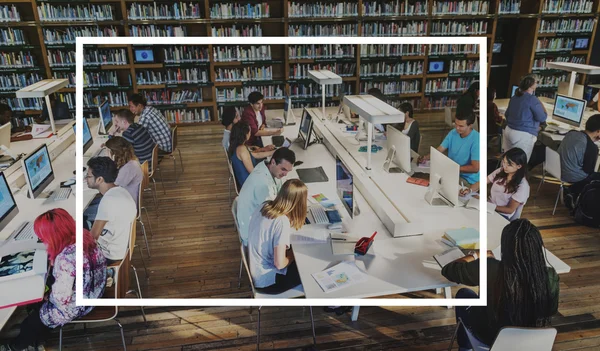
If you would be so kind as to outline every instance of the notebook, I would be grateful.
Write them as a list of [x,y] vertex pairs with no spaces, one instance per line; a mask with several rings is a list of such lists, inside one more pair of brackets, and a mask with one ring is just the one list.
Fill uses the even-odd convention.
[[464,249],[474,249],[478,246],[479,242],[479,233],[476,229],[470,228],[462,228],[458,229],[446,231],[445,235],[442,237],[442,241],[451,246],[459,246]]
[[305,183],[323,182],[327,182],[329,180],[322,167],[318,166],[320,167],[312,168],[297,169],[298,176],[301,181]]
[[433,256],[433,257],[440,267],[442,268],[449,263],[454,261],[465,256],[463,252],[457,247],[454,247],[441,253]]
[[[479,199],[473,198],[471,198],[467,203],[465,207],[468,208],[479,210],[480,209],[479,204]],[[487,213],[493,214],[495,211],[496,205],[492,203],[488,202],[487,203]]]

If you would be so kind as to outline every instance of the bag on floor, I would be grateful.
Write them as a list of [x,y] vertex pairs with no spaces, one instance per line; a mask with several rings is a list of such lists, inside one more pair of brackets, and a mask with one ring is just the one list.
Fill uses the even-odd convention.
[[575,221],[580,224],[591,227],[600,228],[600,181],[595,180],[585,186],[576,200],[573,213],[574,213]]

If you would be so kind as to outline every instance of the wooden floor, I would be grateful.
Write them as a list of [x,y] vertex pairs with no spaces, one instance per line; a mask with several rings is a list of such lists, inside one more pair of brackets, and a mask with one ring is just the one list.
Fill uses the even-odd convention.
[[[185,169],[177,184],[173,179],[173,163],[163,159],[161,166],[165,181],[166,195],[158,183],[160,207],[158,211],[146,200],[154,233],[150,239],[151,259],[146,261],[151,279],[145,281],[142,263],[136,251],[133,262],[139,271],[144,297],[251,297],[248,281],[244,276],[241,289],[236,286],[240,260],[238,239],[234,230],[228,199],[228,173],[221,145],[222,128],[215,127],[181,128],[180,143]],[[548,184],[543,186],[536,201],[532,195],[522,214],[541,228],[546,247],[572,267],[571,273],[560,276],[561,286],[559,313],[552,321],[559,332],[554,350],[600,350],[600,234],[598,230],[576,225],[560,204],[555,216],[551,214],[558,186]],[[257,309],[250,314],[248,308],[234,307],[196,308],[176,307],[146,308],[148,326],[144,325],[139,308],[123,308],[118,318],[124,326],[127,350],[255,350]],[[351,322],[348,315],[325,314],[319,306],[314,309],[318,350],[446,350],[455,327],[454,310],[442,307],[362,307],[358,322]],[[312,344],[310,317],[308,307],[264,307],[262,313],[261,349],[302,350]],[[114,321],[89,325],[85,332],[81,326],[65,328],[63,350],[118,350],[122,349],[120,334]],[[438,144],[442,135],[439,128],[424,129],[423,145]],[[46,350],[58,350],[58,332],[46,344]],[[429,291],[398,298],[441,297]],[[5,328],[0,338],[7,338],[16,333],[17,328]],[[537,189],[537,180],[532,180],[532,193]],[[15,322],[24,317],[22,312],[15,315]],[[138,235],[138,245],[144,246],[142,236]]]

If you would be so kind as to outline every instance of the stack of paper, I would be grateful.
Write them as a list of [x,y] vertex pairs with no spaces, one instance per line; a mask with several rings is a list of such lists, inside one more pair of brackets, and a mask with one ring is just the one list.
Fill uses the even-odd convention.
[[477,249],[479,242],[479,233],[476,229],[470,228],[462,228],[458,229],[446,231],[445,235],[442,238],[442,242],[450,246],[458,246],[464,249]]
[[325,293],[331,292],[363,282],[367,280],[367,275],[358,269],[357,265],[352,261],[344,261],[336,265],[323,271],[311,274]]

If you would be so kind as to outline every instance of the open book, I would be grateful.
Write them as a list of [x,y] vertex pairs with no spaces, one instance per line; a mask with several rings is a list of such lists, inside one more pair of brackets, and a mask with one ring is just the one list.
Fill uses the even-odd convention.
[[441,253],[433,256],[433,257],[440,267],[441,268],[442,268],[449,263],[454,261],[465,256],[463,252],[458,247],[454,247]]
[[41,301],[44,295],[45,285],[45,278],[47,270],[47,255],[45,250],[34,250],[32,251],[26,251],[4,256],[0,261],[0,308],[28,304]]
[[[480,208],[480,204],[479,206],[480,200],[478,199],[473,197],[469,199],[469,200],[465,206],[467,208],[468,208],[479,210]],[[491,214],[495,212],[496,205],[492,203],[486,201],[487,205],[487,212]]]

